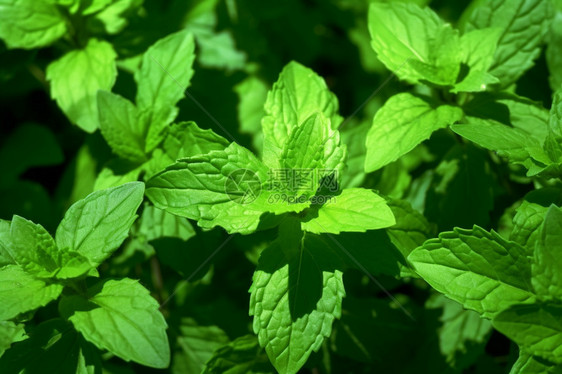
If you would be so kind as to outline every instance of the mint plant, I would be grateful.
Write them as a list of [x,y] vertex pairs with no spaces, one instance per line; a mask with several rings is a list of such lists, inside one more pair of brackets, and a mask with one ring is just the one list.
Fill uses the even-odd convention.
[[[132,360],[151,367],[162,368],[169,366],[170,356],[165,320],[158,309],[159,305],[138,281],[126,278],[116,280],[104,279],[89,286],[88,277],[100,277],[96,269],[121,245],[137,216],[136,212],[143,199],[144,185],[137,181],[120,186],[95,192],[71,206],[58,227],[54,238],[41,226],[16,215],[11,221],[3,221],[0,242],[2,311],[0,315],[4,340],[2,354],[14,342],[27,339],[1,357],[2,368],[8,372],[44,370],[44,355],[63,355],[57,360],[49,360],[53,370],[82,371],[95,369],[100,357],[97,349],[106,350],[127,361]],[[46,321],[34,327],[27,336],[23,329],[27,314],[54,301],[59,300],[60,317]],[[69,343],[73,353],[67,359],[65,349]]]
[[560,53],[562,4],[559,0],[503,0],[451,2],[425,0],[268,2],[202,0],[197,2],[144,0],[0,0],[0,351],[0,373],[182,373],[558,373],[562,366],[562,270],[559,258],[562,240],[562,98]]
[[[347,252],[342,253],[337,240],[320,234],[338,234],[345,231],[359,232],[393,226],[395,219],[385,200],[372,191],[359,188],[338,190],[323,204],[316,203],[327,179],[336,178],[343,166],[346,153],[345,146],[341,146],[337,126],[341,121],[337,101],[320,77],[301,65],[291,62],[281,73],[265,104],[266,115],[263,119],[264,137],[263,161],[259,159],[248,150],[235,143],[201,155],[181,159],[147,181],[147,196],[159,209],[197,221],[199,226],[208,229],[220,225],[230,233],[249,234],[259,229],[260,224],[279,226],[278,238],[261,253],[251,290],[250,314],[254,315],[254,330],[276,369],[281,372],[294,373],[305,363],[312,351],[318,351],[324,338],[329,336],[334,318],[340,318],[342,298],[345,294],[342,277],[343,270],[357,260]],[[286,186],[272,170],[290,174],[291,182]],[[210,140],[197,139],[201,149],[211,149]],[[233,174],[242,169],[251,173],[238,178]],[[296,178],[292,173],[297,170],[303,174]],[[215,139],[212,145],[221,146]]]

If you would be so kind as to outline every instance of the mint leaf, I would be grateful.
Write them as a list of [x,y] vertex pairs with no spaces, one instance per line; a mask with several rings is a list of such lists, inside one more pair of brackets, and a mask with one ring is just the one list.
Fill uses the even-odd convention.
[[35,278],[24,271],[20,266],[12,265],[8,265],[0,268],[0,304],[3,306],[0,309],[0,321],[12,319],[22,313],[34,310],[58,298],[62,291],[63,286],[59,284],[49,284],[41,280]]
[[147,184],[146,195],[155,206],[170,213],[198,221],[198,225],[209,230],[217,225],[223,226],[228,232],[249,233],[255,231],[259,222],[259,218],[263,211],[255,202],[257,195],[261,190],[261,184],[267,180],[267,169],[251,152],[235,143],[233,143],[222,151],[213,151],[209,153],[180,160],[149,180]]
[[156,147],[163,137],[162,130],[176,117],[178,110],[175,106],[179,100],[183,98],[185,89],[189,86],[193,71],[192,66],[194,58],[194,41],[192,36],[186,29],[169,35],[155,43],[144,53],[141,68],[134,73],[138,88],[136,102],[139,110],[145,114],[146,120],[149,125],[146,137],[145,151],[149,152]]
[[562,209],[555,206],[551,205],[547,212],[542,226],[540,231],[540,235],[535,245],[534,260],[532,267],[532,284],[537,294],[543,299],[562,299]]
[[262,126],[264,139],[263,148],[263,163],[271,168],[279,168],[279,160],[284,146],[294,128],[299,126],[314,113],[321,112],[330,120],[331,128],[335,129],[341,122],[341,118],[338,114],[338,101],[334,94],[329,91],[324,80],[311,70],[294,61],[286,65],[281,73],[278,80],[268,94],[265,109],[266,115],[262,120]]
[[[299,127],[293,128],[285,144],[279,161],[281,169],[296,170],[306,175],[302,175],[303,180],[310,181],[313,183],[304,183],[304,186],[298,186],[291,192],[297,195],[304,194],[309,197],[314,194],[319,186],[322,178],[333,174],[337,174],[343,169],[346,152],[344,147],[339,146],[340,140],[338,131],[332,132],[330,121],[321,113],[315,113],[305,120]],[[317,171],[317,175],[313,174]]]
[[186,318],[181,321],[179,328],[180,334],[177,339],[178,350],[174,357],[172,368],[173,372],[192,373],[201,373],[205,366],[205,364],[213,355],[214,351],[227,344],[229,340],[225,332],[216,326],[198,326],[193,319]]
[[49,45],[61,37],[66,33],[66,20],[57,7],[53,2],[42,0],[0,0],[0,38],[4,40],[8,48],[19,48],[32,49]]
[[539,360],[534,356],[528,353],[524,350],[520,349],[519,356],[517,360],[512,367],[509,374],[558,374],[562,373],[562,366],[558,365],[556,366],[543,360]]
[[110,43],[91,38],[85,48],[71,51],[49,65],[46,71],[46,78],[51,84],[51,97],[56,100],[58,105],[70,120],[87,132],[92,133],[99,127],[97,101],[96,95],[98,90],[110,90],[114,85],[117,73],[115,62],[117,55]]
[[91,342],[101,349],[105,349],[127,361],[131,360],[150,367],[159,368],[166,368],[170,361],[170,353],[168,339],[166,333],[167,324],[159,310],[159,305],[150,295],[149,291],[134,280],[125,278],[118,281],[110,280],[89,290],[89,300],[84,299],[80,296],[73,296],[62,298],[60,308],[85,339]]
[[302,230],[313,233],[327,233],[338,234],[343,231],[354,232],[363,232],[393,226],[396,222],[392,212],[384,199],[370,190],[359,188],[354,188],[350,189],[345,189],[338,195],[332,197],[319,208],[317,212],[310,212],[303,220],[301,224]]
[[97,101],[99,116],[99,122],[102,135],[110,146],[116,155],[134,162],[142,162],[146,160],[146,156],[144,150],[144,126],[140,120],[138,111],[134,104],[128,100],[120,96],[107,91],[100,90],[97,94]]
[[542,225],[548,208],[542,206],[538,204],[523,201],[517,209],[517,212],[513,219],[513,229],[510,235],[510,241],[514,241],[527,249],[527,254],[532,257],[535,250],[535,243],[539,240],[540,234],[540,228]]
[[138,230],[145,238],[148,242],[163,237],[174,237],[185,241],[194,236],[195,235],[195,231],[187,219],[169,213],[163,210],[157,208],[151,205],[145,204],[142,215],[139,220],[140,224]]
[[550,24],[550,2],[538,0],[492,0],[487,2],[481,2],[481,6],[474,9],[466,26],[466,31],[489,28],[500,28],[502,33],[499,39],[490,73],[501,80],[501,84],[504,88],[517,81],[521,75],[533,65],[533,61],[539,56],[541,44]]
[[245,66],[247,57],[245,52],[237,50],[235,44],[235,39],[230,31],[212,32],[200,32],[195,35],[200,49],[198,61],[201,65],[207,68],[223,68],[228,71],[243,69]]
[[342,128],[341,135],[342,143],[346,146],[348,153],[346,160],[346,169],[342,176],[341,181],[342,188],[360,187],[365,178],[366,174],[364,168],[365,162],[366,144],[365,140],[371,125],[370,121],[365,121],[355,126],[350,123]]
[[126,16],[137,9],[142,5],[143,0],[118,0],[114,1],[107,1],[107,6],[96,14],[94,16],[94,20],[102,23],[105,30],[108,34],[117,34],[127,26],[128,22]]
[[562,85],[562,2],[555,0],[553,2],[555,10],[553,19],[551,25],[550,32],[547,39],[548,44],[545,52],[546,61],[550,75],[549,80],[552,91],[558,90]]
[[457,370],[465,369],[471,365],[483,352],[488,339],[492,332],[492,325],[490,321],[482,318],[478,313],[469,310],[465,310],[462,305],[441,295],[432,298],[426,303],[426,307],[430,309],[437,308],[442,308],[443,312],[439,318],[441,325],[438,329],[440,351],[445,355],[447,362]]
[[497,28],[490,29],[473,30],[463,35],[460,40],[461,49],[463,57],[463,61],[469,70],[467,75],[458,83],[456,83],[451,92],[455,93],[462,92],[471,92],[486,91],[487,85],[500,82],[497,78],[488,73],[489,70],[494,60],[494,55],[499,38],[502,30]]
[[487,120],[471,117],[465,117],[467,123],[451,125],[451,128],[454,132],[467,139],[487,149],[497,152],[499,156],[505,157],[512,162],[522,164],[530,157],[529,149],[533,148],[537,148],[541,147],[540,143],[530,136],[524,131],[517,128],[511,127],[492,120]]
[[58,259],[58,250],[54,240],[48,232],[43,227],[16,215],[12,220],[10,229],[11,243],[8,247],[11,257],[28,273],[40,278],[48,278],[53,276],[59,268]]
[[0,321],[0,358],[9,347],[15,342],[25,339],[25,332],[23,324],[16,324],[10,321]]
[[118,159],[114,159],[107,164],[98,174],[94,184],[94,191],[117,187],[130,182],[134,182],[138,181],[143,171],[148,171],[144,169],[149,163],[142,164],[138,166],[131,165],[129,161]]
[[221,151],[229,146],[229,142],[224,138],[218,135],[210,129],[202,129],[193,122],[182,122],[170,126],[167,136],[163,143],[163,148],[170,159],[174,162],[179,159],[193,156],[206,154],[212,151]]
[[462,118],[463,113],[460,108],[447,105],[437,105],[427,99],[418,97],[408,93],[400,93],[390,98],[376,114],[373,120],[373,124],[367,136],[367,150],[365,164],[365,170],[370,173],[392,162],[413,149],[419,144],[430,137],[433,132],[454,123]]
[[445,23],[429,8],[421,8],[415,4],[407,3],[373,3],[369,10],[369,30],[372,38],[371,44],[376,53],[379,60],[384,63],[387,68],[395,73],[399,78],[412,83],[418,83],[424,80],[440,85],[451,85],[455,83],[460,70],[461,54],[458,32]]
[[254,316],[254,331],[258,336],[260,343],[265,349],[274,367],[281,373],[296,373],[304,364],[312,352],[319,350],[324,339],[330,335],[334,319],[341,317],[341,304],[345,293],[342,280],[342,272],[336,269],[339,261],[328,253],[321,237],[310,234],[302,233],[298,227],[298,221],[289,222],[280,227],[279,239],[261,253],[257,269],[254,274],[251,288],[250,315]]
[[549,134],[551,134],[559,145],[562,147],[562,88],[554,93],[552,106],[550,111],[549,120]]
[[454,231],[441,233],[438,238],[429,240],[421,247],[414,250],[408,257],[416,272],[438,291],[450,298],[462,304],[465,308],[477,311],[486,318],[492,318],[501,311],[514,304],[532,302],[534,297],[530,283],[531,275],[531,266],[525,255],[525,250],[516,243],[506,241],[493,231],[489,233],[477,226],[471,230],[455,229]]
[[263,134],[261,130],[261,120],[265,113],[263,104],[267,100],[268,86],[262,80],[254,76],[249,76],[233,88],[239,99],[237,107],[239,127],[241,133],[247,133],[253,136],[253,146],[260,151],[263,149]]
[[270,364],[266,356],[263,352],[256,337],[252,335],[245,335],[234,340],[221,348],[217,349],[214,353],[211,359],[207,362],[205,367],[201,374],[220,374],[224,373],[235,374],[262,374],[271,373],[273,369]]
[[[429,223],[425,216],[412,208],[412,206],[407,201],[399,200],[392,200],[387,203],[391,210],[396,222],[394,225],[385,230],[391,242],[401,254],[405,260],[414,249],[420,246],[428,239],[434,236],[435,227]],[[416,273],[408,267],[405,261],[399,263],[401,276],[406,277],[418,277]]]
[[15,264],[19,265],[28,273],[38,278],[54,278],[65,279],[78,277],[90,270],[92,266],[86,258],[75,252],[71,251],[60,251],[51,235],[41,226],[18,216],[14,216],[10,228],[10,233],[5,232],[2,236],[6,251]]
[[71,250],[77,252],[89,260],[96,267],[114,252],[128,235],[129,230],[136,217],[136,212],[143,199],[144,184],[140,182],[132,182],[116,187],[94,192],[70,207],[57,228],[56,237],[57,246],[63,251]]
[[530,305],[516,305],[502,312],[495,317],[492,322],[495,328],[515,342],[521,347],[531,354],[545,359],[557,364],[562,364],[562,321],[559,319],[562,314],[562,307],[554,304],[532,304]]

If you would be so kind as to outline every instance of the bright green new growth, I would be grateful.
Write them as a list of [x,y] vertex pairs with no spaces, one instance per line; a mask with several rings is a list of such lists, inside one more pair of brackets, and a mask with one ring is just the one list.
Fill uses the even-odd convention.
[[[264,137],[263,162],[246,149],[235,143],[225,145],[222,138],[191,136],[205,153],[180,159],[147,182],[147,197],[159,208],[171,213],[196,220],[199,226],[205,229],[221,226],[230,233],[248,234],[258,230],[263,222],[267,225],[280,225],[279,239],[261,254],[251,290],[250,314],[254,316],[254,329],[274,366],[282,373],[296,373],[330,333],[333,320],[340,317],[343,294],[342,269],[347,268],[349,260],[339,255],[327,256],[321,250],[323,237],[311,234],[350,232],[363,232],[395,225],[394,215],[383,198],[369,190],[356,188],[342,190],[337,183],[331,189],[322,184],[327,180],[338,181],[344,169],[346,148],[340,144],[340,136],[336,127],[341,121],[335,96],[329,91],[321,78],[300,64],[293,62],[285,67],[268,95],[262,124]],[[312,182],[294,187],[284,185],[275,173],[279,171],[301,171]],[[192,126],[185,134],[204,134],[198,127]],[[295,201],[283,201],[280,195]],[[313,264],[324,263],[320,269]]]
[[[76,292],[65,293],[58,307],[62,315],[71,321],[84,338],[102,349],[106,349],[126,360],[133,360],[148,366],[163,368],[169,365],[170,356],[166,332],[167,325],[159,309],[159,305],[139,282],[128,279],[107,282],[83,292],[83,279],[88,276],[97,276],[96,268],[119,248],[128,235],[144,195],[144,183],[135,182],[108,189],[94,192],[70,207],[58,227],[55,241],[43,227],[15,215],[11,222],[0,221],[0,254],[3,261],[0,265],[0,322],[0,331],[4,340],[0,340],[2,352],[13,342],[21,340],[21,329],[9,321],[58,299],[65,287],[69,286]],[[20,370],[30,363],[24,361]],[[0,358],[0,366],[5,365]]]

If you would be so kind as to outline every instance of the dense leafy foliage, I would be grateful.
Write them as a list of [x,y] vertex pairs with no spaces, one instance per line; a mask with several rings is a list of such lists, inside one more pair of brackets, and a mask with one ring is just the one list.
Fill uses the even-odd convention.
[[357,0],[255,2],[240,0],[159,1],[153,0],[0,0],[0,104],[3,110],[0,151],[0,373],[106,373],[157,372],[184,373],[558,373],[562,371],[562,4],[561,0],[430,1],[426,0]]

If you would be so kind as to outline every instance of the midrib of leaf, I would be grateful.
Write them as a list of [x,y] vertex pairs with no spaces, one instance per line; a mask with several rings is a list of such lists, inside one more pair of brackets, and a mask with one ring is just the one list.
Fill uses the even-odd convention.
[[[426,63],[426,61],[409,45],[409,41],[407,42],[400,38],[397,39],[410,50],[422,63]],[[389,29],[384,23],[382,23],[377,26],[381,26],[385,28],[387,32],[388,32],[392,34],[396,33],[394,31]],[[409,30],[406,31],[409,33]]]

